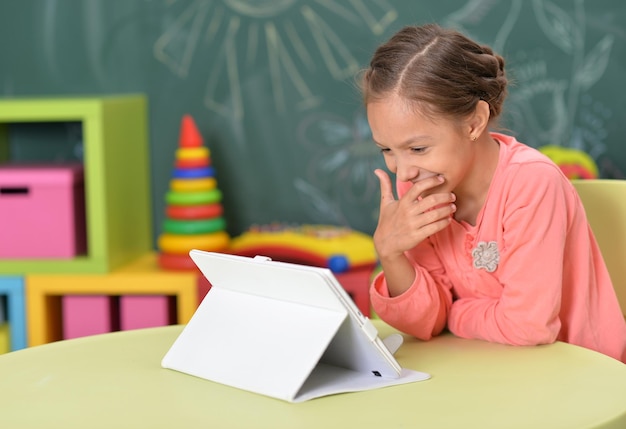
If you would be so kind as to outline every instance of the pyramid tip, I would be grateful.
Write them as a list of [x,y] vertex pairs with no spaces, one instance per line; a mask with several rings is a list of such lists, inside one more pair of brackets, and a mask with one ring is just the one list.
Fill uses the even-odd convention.
[[180,132],[179,139],[179,147],[198,147],[203,145],[203,139],[197,127],[194,118],[189,114],[185,114],[182,119]]

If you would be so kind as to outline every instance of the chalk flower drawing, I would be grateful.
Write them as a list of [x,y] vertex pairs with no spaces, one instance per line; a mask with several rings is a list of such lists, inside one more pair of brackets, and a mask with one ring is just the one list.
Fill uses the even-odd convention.
[[[313,115],[301,123],[298,132],[298,141],[311,156],[308,169],[304,172],[304,177],[297,180],[295,185],[307,200],[316,201],[316,211],[325,218],[329,218],[340,224],[347,224],[348,220],[344,218],[341,207],[344,203],[349,206],[360,205],[369,206],[373,198],[378,198],[379,183],[372,170],[385,167],[379,151],[372,140],[371,133],[363,110],[359,110],[351,123],[341,117],[326,115]],[[377,214],[372,212],[371,218],[375,219]]]
[[[496,52],[507,53],[507,47],[514,52],[507,56],[507,67],[515,82],[505,107],[504,124],[519,133],[522,140],[531,146],[558,145],[572,147],[587,152],[596,160],[606,151],[607,123],[612,115],[611,110],[593,98],[589,90],[602,78],[608,65],[616,35],[609,33],[603,35],[589,48],[586,44],[589,38],[584,5],[585,1],[559,2],[568,6],[571,10],[560,7],[555,1],[543,0],[522,1],[480,0],[468,0],[465,5],[444,19],[445,23],[460,29],[478,39],[490,44]],[[516,31],[516,26],[523,7],[530,7],[540,31],[537,49],[515,51],[509,41]],[[501,28],[486,41],[483,33],[477,34],[485,22],[494,22],[494,15],[503,16]],[[544,48],[543,44],[556,47],[563,55],[556,59],[553,53]],[[568,66],[562,74],[554,64],[561,61]]]
[[[573,147],[587,152],[596,159],[606,151],[604,140],[607,136],[605,125],[612,113],[600,103],[594,101],[588,90],[603,76],[609,60],[614,42],[614,35],[606,34],[588,51],[585,46],[585,21],[582,1],[575,2],[574,11],[571,15],[551,2],[541,3],[535,0],[532,4],[539,25],[548,40],[570,58],[571,64],[570,75],[565,77],[549,76],[547,59],[530,59],[526,69],[520,70],[520,90],[512,94],[512,103],[520,121],[514,126],[525,127],[530,125],[534,139],[528,142],[536,147],[551,144]],[[537,108],[537,100],[549,100],[548,111]]]

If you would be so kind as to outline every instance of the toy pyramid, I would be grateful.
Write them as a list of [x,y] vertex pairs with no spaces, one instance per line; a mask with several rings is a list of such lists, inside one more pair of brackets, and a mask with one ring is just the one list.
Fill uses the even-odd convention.
[[228,249],[230,237],[225,230],[225,221],[223,217],[222,194],[217,187],[214,170],[211,164],[210,151],[206,147],[193,119],[190,115],[185,115],[182,120],[173,176],[170,182],[170,189],[166,195],[166,218],[163,223],[163,233],[158,237],[159,256],[158,263],[162,268],[172,270],[195,270],[195,265],[189,256],[189,250],[194,249],[219,252]]

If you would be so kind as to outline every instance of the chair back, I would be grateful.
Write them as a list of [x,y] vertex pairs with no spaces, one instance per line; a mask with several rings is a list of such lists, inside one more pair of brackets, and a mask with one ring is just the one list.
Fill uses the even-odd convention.
[[626,180],[598,179],[590,179],[586,180],[578,179],[572,181],[582,201],[589,222],[600,248],[607,267],[623,313],[626,317]]

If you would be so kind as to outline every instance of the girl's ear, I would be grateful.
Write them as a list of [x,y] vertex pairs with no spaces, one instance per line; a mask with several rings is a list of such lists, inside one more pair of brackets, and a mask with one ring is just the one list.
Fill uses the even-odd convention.
[[473,114],[468,118],[469,134],[471,136],[479,136],[487,129],[490,117],[490,111],[489,104],[483,100],[479,100],[477,104]]

